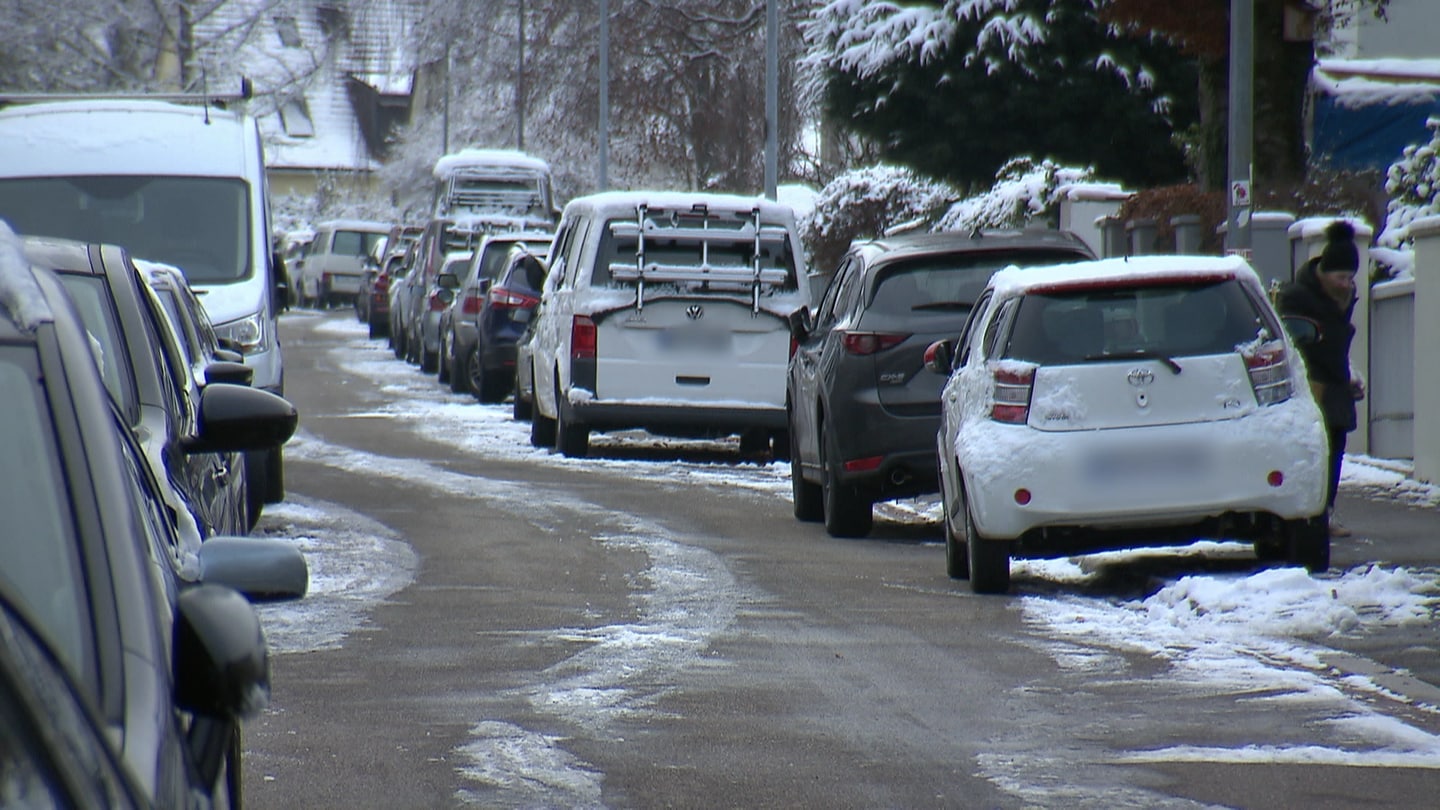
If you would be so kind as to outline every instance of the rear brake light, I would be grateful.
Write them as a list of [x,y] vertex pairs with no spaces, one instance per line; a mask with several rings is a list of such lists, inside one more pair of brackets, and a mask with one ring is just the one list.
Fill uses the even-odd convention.
[[842,345],[848,353],[858,355],[869,355],[895,346],[907,339],[910,335],[906,334],[863,332],[843,332]]
[[491,307],[498,309],[519,309],[533,307],[539,304],[538,298],[502,287],[490,289],[489,298]]
[[993,377],[994,381],[992,396],[993,402],[990,415],[993,420],[1013,424],[1025,424],[1028,420],[1028,411],[1032,392],[1035,369],[1031,367],[1023,370],[1011,369],[995,369]]
[[481,311],[484,297],[473,292],[469,292],[463,298],[461,304],[461,310],[462,314],[471,315],[476,315]]
[[879,469],[884,458],[882,455],[844,461],[843,467],[848,472],[867,472]]
[[574,315],[572,323],[571,346],[571,359],[592,359],[596,358],[597,341],[596,326],[590,317],[583,315]]
[[1288,400],[1293,393],[1289,370],[1288,356],[1283,344],[1272,342],[1245,356],[1245,361],[1256,400],[1262,406],[1274,405]]
[[378,294],[384,294],[388,292],[390,281],[388,276],[377,276],[372,285],[372,292]]

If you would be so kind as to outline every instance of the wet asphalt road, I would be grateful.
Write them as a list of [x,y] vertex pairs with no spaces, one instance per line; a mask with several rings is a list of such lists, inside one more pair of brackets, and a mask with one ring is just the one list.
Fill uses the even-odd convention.
[[[1068,670],[1046,649],[1053,643],[1024,622],[1017,598],[976,597],[944,576],[938,526],[881,522],[865,541],[839,541],[793,519],[788,498],[738,487],[708,486],[463,452],[409,430],[401,419],[374,415],[388,396],[373,379],[346,373],[343,361],[356,339],[315,327],[348,314],[286,316],[287,393],[300,409],[306,441],[337,449],[334,456],[293,458],[286,472],[291,494],[359,513],[387,526],[413,548],[419,562],[412,583],[369,611],[369,621],[338,648],[276,656],[271,709],[246,726],[245,798],[256,808],[599,807],[1297,807],[1428,806],[1440,787],[1436,768],[1135,761],[1127,752],[1178,745],[1235,746],[1285,727],[1296,745],[1330,742],[1336,733],[1303,706],[1252,703],[1253,695],[1197,693],[1138,654],[1118,656],[1112,671]],[[1368,636],[1334,646],[1332,666],[1377,673],[1413,702],[1393,701],[1411,724],[1437,734],[1440,718],[1413,705],[1440,701],[1434,626]],[[1335,550],[1337,566],[1368,558],[1430,566],[1439,525],[1434,510],[1347,496],[1341,510],[1358,537]],[[1175,574],[1165,563],[1140,561],[1075,597],[1100,600],[1128,598]],[[404,460],[404,474],[374,474],[362,461],[371,458]],[[1018,593],[1052,596],[1064,586],[1020,580]],[[1253,567],[1252,561],[1219,561],[1216,570]],[[394,360],[396,379],[420,372]]]

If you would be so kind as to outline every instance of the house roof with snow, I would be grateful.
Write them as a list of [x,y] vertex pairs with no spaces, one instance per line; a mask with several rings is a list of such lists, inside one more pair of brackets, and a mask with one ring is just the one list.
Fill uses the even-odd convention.
[[266,148],[268,166],[278,170],[370,172],[378,168],[387,148],[389,128],[408,119],[416,64],[406,45],[423,6],[419,0],[369,0],[358,5],[330,0],[230,0],[197,25],[197,36],[230,55],[227,69],[252,78],[256,96],[249,108],[259,121]]

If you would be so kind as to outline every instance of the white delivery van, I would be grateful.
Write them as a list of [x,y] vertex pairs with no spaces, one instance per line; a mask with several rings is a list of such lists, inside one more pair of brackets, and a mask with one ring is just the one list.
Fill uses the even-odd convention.
[[[135,257],[179,266],[199,296],[219,335],[243,354],[245,363],[254,368],[254,386],[283,395],[283,366],[276,319],[287,295],[283,262],[272,252],[268,192],[261,138],[253,117],[209,102],[98,97],[49,100],[42,96],[0,97],[0,215],[16,232],[122,245]],[[246,458],[252,506],[283,499],[283,467],[279,449]]]

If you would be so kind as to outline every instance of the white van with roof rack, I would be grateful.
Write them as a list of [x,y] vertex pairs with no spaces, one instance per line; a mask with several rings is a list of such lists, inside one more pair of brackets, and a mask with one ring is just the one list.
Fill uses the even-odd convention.
[[567,457],[587,454],[590,431],[638,428],[667,435],[712,437],[740,433],[742,452],[759,451],[773,444],[778,456],[787,454],[785,382],[791,343],[787,317],[808,302],[806,263],[792,208],[772,201],[731,195],[675,192],[609,192],[573,199],[565,208],[550,253],[550,265],[531,349],[534,399],[531,441],[538,446],[554,445]]
[[[283,366],[276,319],[287,298],[284,264],[272,250],[268,190],[261,137],[253,117],[229,107],[249,97],[248,88],[240,95],[228,97],[187,95],[128,97],[18,95],[0,96],[0,219],[8,220],[17,233],[124,245],[133,256],[178,266],[200,298],[219,335],[244,354],[244,362],[254,368],[254,386],[283,395]],[[246,457],[253,505],[283,500],[283,469],[280,449]]]

